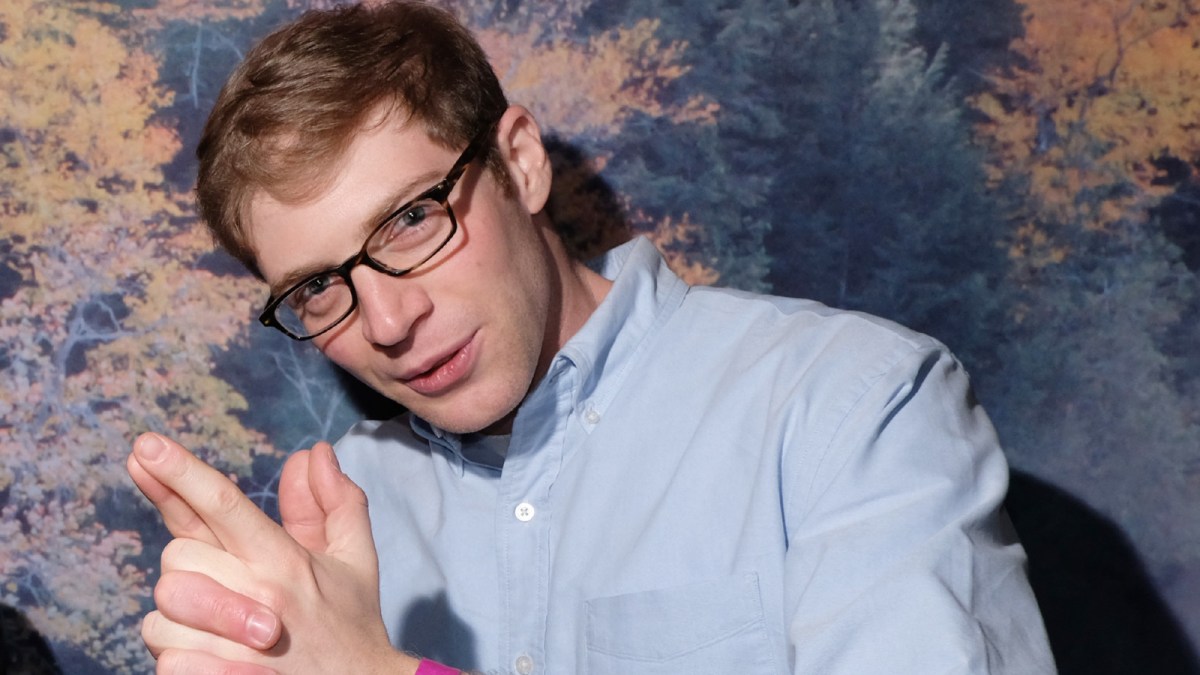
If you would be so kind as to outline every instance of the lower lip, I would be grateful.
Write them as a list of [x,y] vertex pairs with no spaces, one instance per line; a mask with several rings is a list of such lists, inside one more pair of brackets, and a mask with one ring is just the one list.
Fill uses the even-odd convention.
[[475,353],[475,338],[473,335],[470,340],[456,351],[448,360],[432,370],[406,381],[405,384],[414,391],[425,396],[434,396],[445,392],[467,377],[474,362]]

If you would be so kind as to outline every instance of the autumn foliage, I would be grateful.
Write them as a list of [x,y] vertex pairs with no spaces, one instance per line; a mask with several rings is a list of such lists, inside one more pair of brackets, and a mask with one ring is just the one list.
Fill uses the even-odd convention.
[[[1150,3],[1113,0],[1081,0],[1067,4],[1050,0],[1025,0],[1024,35],[1011,45],[1020,62],[1008,72],[993,74],[990,90],[975,98],[974,106],[988,117],[979,130],[993,152],[990,167],[993,180],[999,182],[1019,173],[1026,179],[1030,196],[1037,201],[1037,219],[1083,228],[1106,229],[1123,220],[1144,221],[1151,206],[1175,188],[1160,160],[1173,159],[1189,162],[1200,156],[1200,65],[1200,12],[1184,1]],[[1041,239],[1043,228],[1031,220],[1020,232],[1019,240],[1025,249],[1043,251],[1049,263],[1061,258],[1066,241],[1050,247]]]
[[1143,553],[1162,566],[1188,567],[1200,560],[1200,531],[1171,524],[1190,521],[1200,480],[1192,468],[1200,437],[1194,412],[1198,402],[1186,372],[1200,328],[1196,311],[1196,275],[1181,264],[1180,251],[1166,235],[1155,214],[1186,199],[1200,155],[1200,11],[1186,1],[1147,2],[1023,0],[1023,35],[1013,42],[1014,65],[990,73],[988,89],[970,101],[983,118],[976,133],[988,152],[989,183],[1008,203],[1011,228],[1004,240],[1011,267],[1007,281],[1009,322],[999,357],[1005,368],[1002,395],[1016,431],[1009,436],[1033,468],[1093,500],[1130,531]]
[[9,260],[21,279],[0,299],[0,350],[5,366],[0,398],[1,489],[4,497],[0,520],[0,601],[25,608],[35,625],[54,641],[72,645],[114,672],[141,671],[148,661],[136,628],[147,601],[146,570],[140,566],[141,538],[137,531],[115,529],[101,517],[98,504],[134,500],[123,467],[131,438],[144,429],[170,432],[222,466],[246,467],[253,453],[269,449],[263,438],[242,426],[235,414],[246,402],[210,371],[213,352],[229,345],[241,332],[258,289],[194,269],[194,260],[212,247],[204,234],[191,226],[189,199],[166,183],[159,168],[181,149],[176,133],[154,115],[172,96],[159,86],[156,57],[126,44],[127,38],[110,26],[119,9],[101,4],[71,6],[18,0],[0,6],[0,86],[10,103],[0,109],[4,171],[0,184],[0,212]]

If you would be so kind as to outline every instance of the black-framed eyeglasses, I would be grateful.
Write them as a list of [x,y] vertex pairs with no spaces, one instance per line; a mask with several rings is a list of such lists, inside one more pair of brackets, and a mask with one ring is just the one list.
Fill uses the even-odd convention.
[[485,127],[469,144],[443,179],[391,213],[374,227],[360,250],[337,267],[308,276],[278,295],[270,297],[259,319],[263,325],[276,328],[295,340],[309,340],[331,330],[357,309],[358,299],[350,275],[351,270],[361,264],[388,275],[398,277],[417,269],[441,251],[457,232],[458,224],[449,202],[449,196],[469,165],[487,145],[496,126],[494,122]]

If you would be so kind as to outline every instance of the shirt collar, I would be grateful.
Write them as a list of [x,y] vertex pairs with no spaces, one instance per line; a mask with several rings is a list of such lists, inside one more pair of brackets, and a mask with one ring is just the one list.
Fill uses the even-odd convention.
[[551,370],[560,362],[568,362],[577,369],[575,403],[601,416],[629,373],[637,355],[652,339],[681,303],[689,287],[670,270],[654,245],[645,237],[639,237],[611,250],[600,261],[597,271],[614,282],[604,300],[585,324],[561,349]]

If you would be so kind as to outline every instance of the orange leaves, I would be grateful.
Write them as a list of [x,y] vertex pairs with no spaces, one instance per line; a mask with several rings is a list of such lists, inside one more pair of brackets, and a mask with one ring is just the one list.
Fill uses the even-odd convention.
[[[617,136],[632,117],[642,115],[681,123],[714,124],[720,105],[704,95],[693,95],[680,102],[671,102],[666,93],[671,84],[690,70],[684,58],[689,46],[686,42],[664,42],[657,37],[660,21],[647,18],[583,40],[567,36],[567,19],[578,14],[578,9],[564,5],[548,27],[544,21],[530,21],[522,33],[486,26],[476,32],[511,100],[528,106],[547,130],[566,139],[582,137],[603,138]],[[602,169],[608,157],[597,156],[590,167],[556,166],[557,193],[571,196],[552,205],[555,218],[570,246],[588,256],[611,247],[614,237],[627,237],[627,229],[607,222],[612,210],[581,186]],[[715,270],[691,258],[702,248],[697,242],[704,230],[686,216],[654,218],[639,213],[634,229],[648,232],[664,252],[671,267],[691,283],[714,283],[718,276]],[[569,81],[572,94],[562,95],[561,86]]]
[[1025,223],[1018,228],[1010,244],[1009,256],[1021,260],[1027,269],[1039,269],[1054,264],[1060,263],[1066,258],[1068,251],[1064,246],[1055,244],[1047,234],[1033,223]]
[[1126,142],[1114,148],[1125,164],[1144,160],[1148,156],[1172,155],[1179,157],[1190,157],[1200,153],[1200,17],[1195,17],[1189,25],[1159,27],[1125,52],[1121,68],[1115,74],[1113,95],[1102,103],[1098,115],[1103,137]]
[[260,0],[223,0],[219,3],[208,0],[159,0],[149,7],[134,10],[133,14],[137,17],[142,29],[158,29],[168,22],[177,21],[197,22],[206,21],[217,21],[231,19],[250,19],[262,13],[264,3]]
[[[667,94],[670,85],[689,71],[685,58],[689,45],[681,41],[664,42],[658,38],[659,20],[645,19],[584,39],[568,36],[570,19],[582,9],[561,4],[547,25],[547,21],[511,22],[528,27],[518,30],[486,26],[475,31],[512,101],[528,106],[547,130],[567,140],[584,136],[600,139],[617,136],[632,117],[642,115],[678,123],[715,124],[720,105],[704,95],[694,95],[674,103]],[[628,235],[628,228],[612,221],[612,206],[586,188],[593,175],[602,170],[608,158],[602,155],[591,158],[591,166],[555,165],[556,193],[570,196],[550,204],[554,217],[570,247],[586,256],[601,252]],[[692,284],[716,283],[719,273],[694,257],[703,249],[704,227],[690,221],[688,214],[655,216],[639,213],[633,217],[635,230],[647,232],[663,252],[672,268]],[[560,87],[569,81],[572,94],[563,95]],[[530,11],[531,5],[522,5],[518,12]]]
[[0,601],[21,607],[48,638],[76,646],[114,672],[145,671],[147,657],[136,630],[146,592],[143,573],[129,563],[141,551],[137,533],[110,530],[89,504],[113,494],[134,500],[123,466],[132,436],[149,428],[174,434],[208,458],[239,470],[249,465],[253,453],[270,451],[261,435],[243,427],[237,416],[246,404],[231,386],[212,373],[213,353],[239,338],[261,291],[246,279],[218,278],[193,266],[212,247],[181,195],[174,194],[161,170],[181,149],[176,132],[155,118],[173,95],[158,84],[158,57],[135,46],[143,41],[96,17],[118,12],[114,5],[14,1],[0,4],[0,86],[12,103],[0,108],[0,160],[7,168],[0,176],[1,235],[23,278],[0,303],[0,351],[5,361],[4,386],[0,388],[0,449],[5,467],[0,477],[7,499],[0,516],[0,573],[6,580]]
[[1050,0],[1025,0],[1024,35],[1011,45],[1024,65],[990,77],[991,91],[973,98],[972,105],[987,118],[978,128],[979,136],[993,152],[988,174],[995,185],[1009,179],[1024,184],[1042,222],[1089,230],[1105,230],[1120,222],[1142,222],[1150,208],[1173,189],[1154,161],[1167,156],[1189,160],[1200,155],[1200,22],[1185,2],[1131,3],[1124,0],[1079,0],[1067,4]]
[[[682,56],[688,45],[680,43],[663,44],[654,36],[659,26],[656,20],[645,19],[630,27],[621,28],[580,43],[561,37],[546,42],[538,41],[539,31],[533,27],[522,34],[512,34],[492,29],[481,30],[479,37],[512,100],[528,105],[540,120],[559,134],[572,136],[584,134],[614,135],[633,112],[639,112],[656,117],[666,117],[678,122],[688,121],[711,122],[718,108],[715,102],[700,96],[693,97],[681,105],[667,105],[660,98],[663,88],[687,72]],[[558,95],[557,87],[569,80],[576,94],[568,97]]]
[[[136,533],[106,532],[101,525],[91,524],[95,516],[93,507],[80,502],[51,498],[17,514],[12,504],[0,511],[0,534],[9,555],[0,555],[0,575],[9,581],[0,590],[0,601],[10,605],[23,604],[34,624],[44,633],[59,639],[69,638],[109,671],[126,673],[143,670],[147,659],[140,648],[136,617],[142,599],[148,596],[142,573],[119,562],[142,552]],[[21,597],[33,597],[43,601],[35,604],[20,603]]]
[[1200,155],[1200,73],[1200,20],[1182,0],[1152,3],[1111,0],[1082,0],[1066,3],[1049,0],[1025,0],[1025,34],[1011,46],[1026,65],[991,77],[991,91],[976,98],[972,104],[989,119],[978,130],[997,157],[990,170],[994,180],[1018,170],[1030,172],[1033,195],[1055,204],[1074,202],[1089,190],[1128,182],[1137,189],[1106,197],[1110,205],[1095,204],[1085,219],[1090,227],[1102,227],[1116,217],[1139,217],[1154,200],[1170,190],[1151,161],[1167,155],[1188,159]]
[[645,214],[638,214],[639,230],[644,230],[649,238],[662,253],[669,267],[686,282],[692,285],[713,285],[719,280],[719,273],[712,267],[696,259],[696,251],[705,248],[700,245],[706,231],[703,225],[691,221],[689,214],[685,214],[680,220],[674,220],[669,216],[655,223],[646,223]]
[[180,145],[173,131],[148,121],[158,107],[169,101],[169,94],[156,88],[157,71],[153,57],[138,51],[129,53],[119,37],[97,20],[48,3],[19,0],[0,9],[0,18],[9,28],[7,39],[0,43],[0,88],[11,97],[12,104],[0,111],[0,122],[14,134],[4,149],[11,169],[1,180],[5,212],[17,214],[10,231],[30,236],[39,235],[39,228],[66,221],[76,223],[92,220],[87,212],[101,202],[136,200],[157,197],[143,192],[142,186],[163,181],[157,167],[175,155]]

